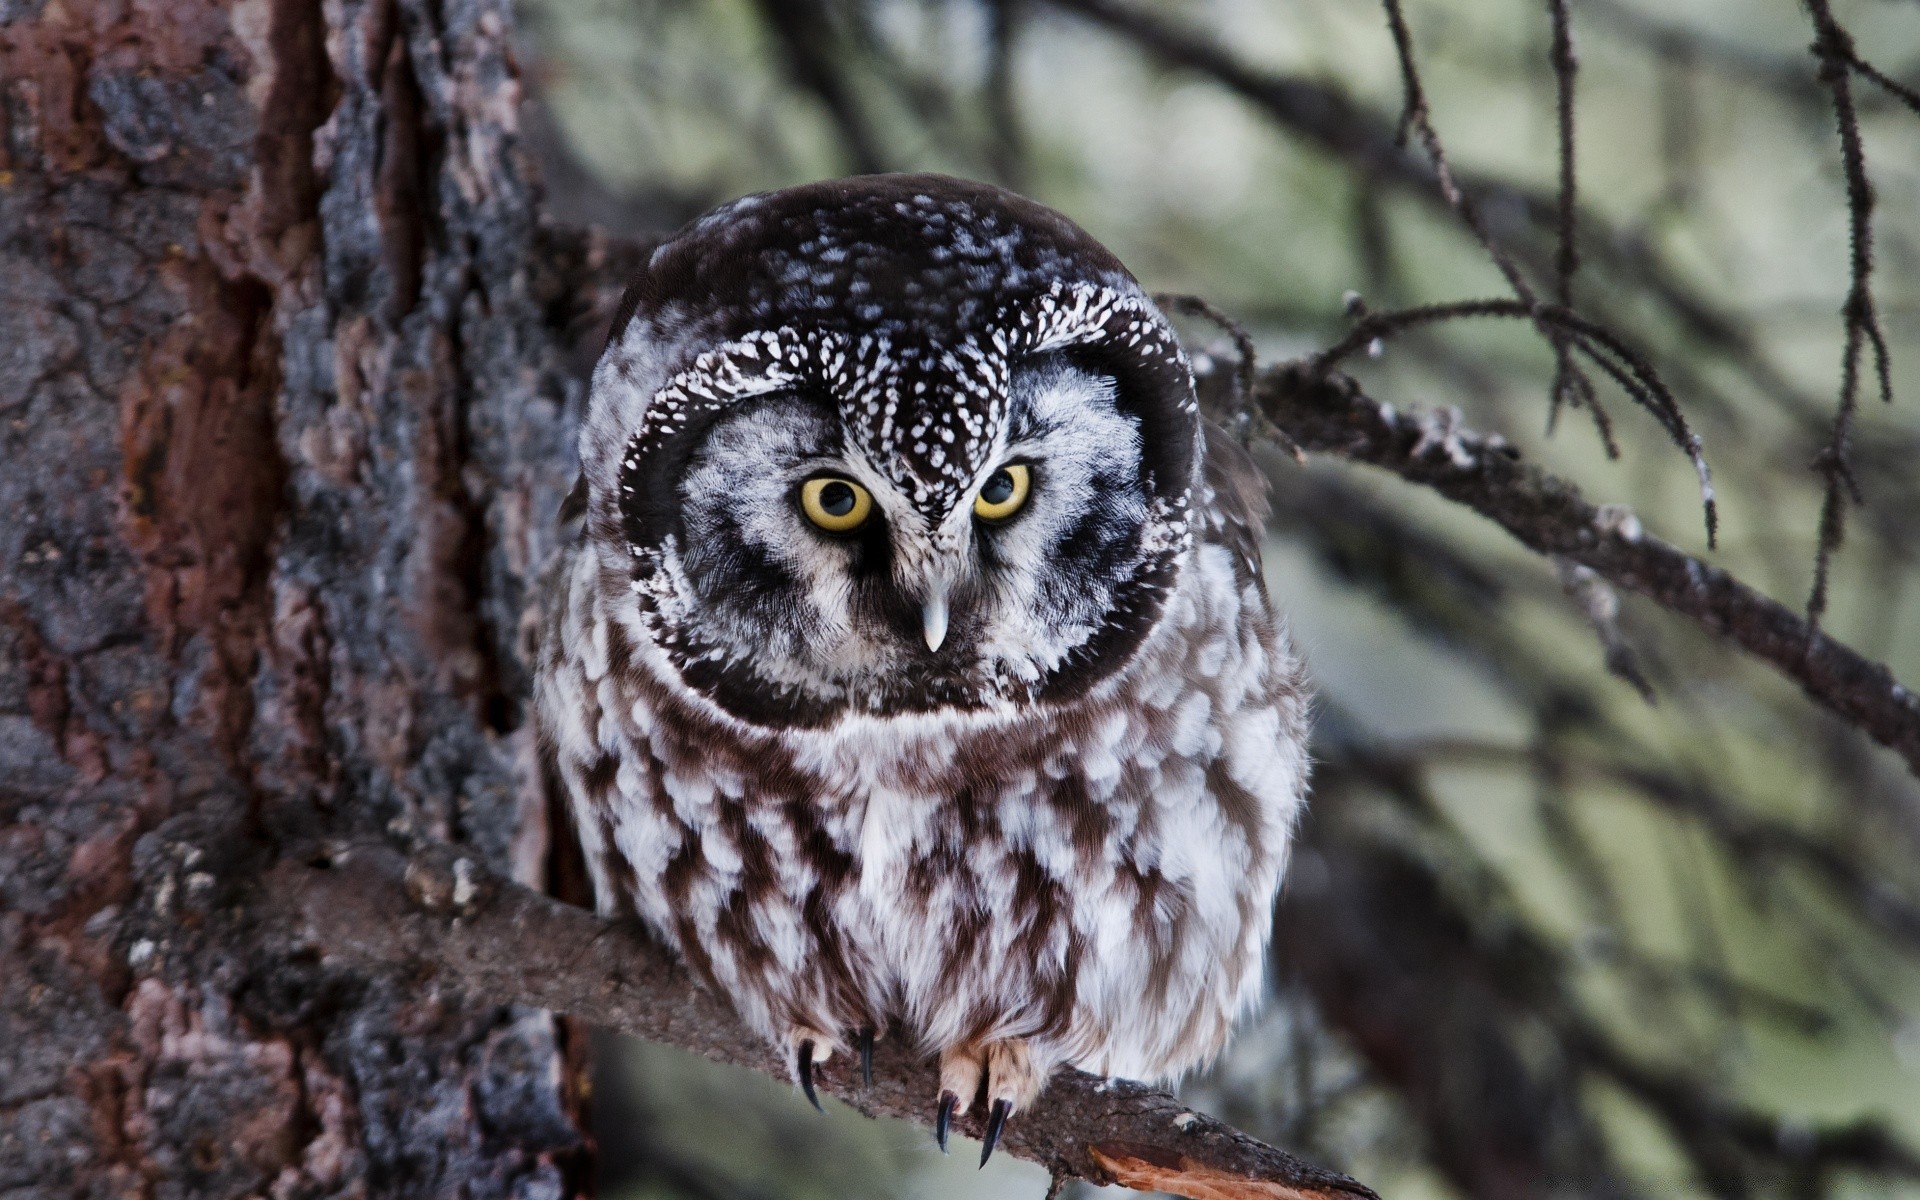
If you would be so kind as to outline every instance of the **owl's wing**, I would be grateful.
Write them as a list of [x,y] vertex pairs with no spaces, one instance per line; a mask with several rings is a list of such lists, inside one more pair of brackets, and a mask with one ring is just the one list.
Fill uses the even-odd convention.
[[1261,567],[1261,544],[1270,507],[1266,477],[1251,455],[1222,429],[1209,421],[1203,423],[1205,442],[1204,479],[1209,491],[1204,539],[1227,548],[1233,554],[1238,584],[1255,583],[1265,596]]

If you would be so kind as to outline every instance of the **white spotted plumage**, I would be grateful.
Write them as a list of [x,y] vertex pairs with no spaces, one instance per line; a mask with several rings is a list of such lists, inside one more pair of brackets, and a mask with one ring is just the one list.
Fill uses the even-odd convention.
[[[537,688],[541,722],[570,796],[602,911],[639,915],[809,1079],[813,1062],[873,1030],[939,1057],[946,1110],[987,1100],[993,1128],[1034,1100],[1055,1065],[1156,1080],[1208,1060],[1260,990],[1270,911],[1307,781],[1305,682],[1257,574],[1263,499],[1250,462],[1199,418],[1185,361],[1163,317],[1112,257],[1058,215],[984,186],[925,176],[858,179],[746,199],[704,218],[657,251],[598,367],[582,442],[587,528],[556,571]],[[824,472],[870,492],[874,516],[852,537],[825,537],[794,512],[794,488]],[[975,518],[972,497],[1007,462],[1029,464],[1034,492],[1005,523]],[[954,597],[953,633],[919,639],[916,605]]]

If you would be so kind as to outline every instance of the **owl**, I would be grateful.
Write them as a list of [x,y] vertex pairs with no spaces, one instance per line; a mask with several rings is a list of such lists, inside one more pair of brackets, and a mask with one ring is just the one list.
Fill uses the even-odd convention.
[[1058,1064],[1153,1082],[1207,1062],[1260,993],[1274,897],[1306,786],[1307,694],[1300,663],[1269,607],[1260,567],[1265,488],[1246,453],[1200,416],[1190,367],[1165,317],[1117,259],[1062,215],[994,187],[935,175],[879,175],[748,196],[701,217],[655,250],[622,302],[592,381],[580,442],[584,523],[555,571],[537,677],[538,720],[567,792],[601,912],[640,919],[780,1053],[815,1106],[816,1067],[836,1053],[870,1064],[875,1037],[897,1037],[938,1062],[939,1095],[928,1097],[942,1149],[955,1112],[983,1111],[985,1161],[1010,1116],[1031,1106]]

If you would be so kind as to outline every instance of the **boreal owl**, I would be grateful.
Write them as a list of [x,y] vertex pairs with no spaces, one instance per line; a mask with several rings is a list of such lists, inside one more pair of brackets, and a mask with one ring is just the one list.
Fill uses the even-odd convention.
[[1169,1079],[1211,1058],[1260,991],[1272,904],[1305,788],[1307,700],[1300,664],[1268,606],[1259,561],[1265,489],[1246,454],[1200,416],[1190,367],[1161,311],[1116,258],[1062,215],[998,189],[938,175],[883,175],[826,182],[737,200],[694,222],[655,250],[624,299],[594,373],[580,444],[585,525],[557,569],[539,671],[540,722],[569,795],[601,911],[639,917],[785,1057],[811,1099],[817,1065],[836,1052],[869,1056],[874,1036],[898,1036],[939,1062],[940,1096],[929,1096],[942,1146],[955,1111],[984,1105],[985,1160],[1009,1115],[1031,1106],[1057,1064],[1142,1080]]

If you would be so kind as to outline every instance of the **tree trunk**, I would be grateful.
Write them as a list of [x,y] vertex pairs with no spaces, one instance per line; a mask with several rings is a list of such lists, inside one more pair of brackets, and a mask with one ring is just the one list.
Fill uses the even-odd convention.
[[543,232],[516,131],[518,91],[503,0],[169,0],[14,0],[0,5],[0,803],[0,1196],[570,1195],[581,1191],[588,1151],[562,1026],[541,1011],[462,1007],[432,987],[358,983],[275,946],[250,924],[251,889],[270,863],[340,839],[445,840],[536,886],[547,873],[549,812],[524,711],[530,578],[552,546],[554,515],[571,477],[570,413],[581,397],[564,345],[578,255]]

